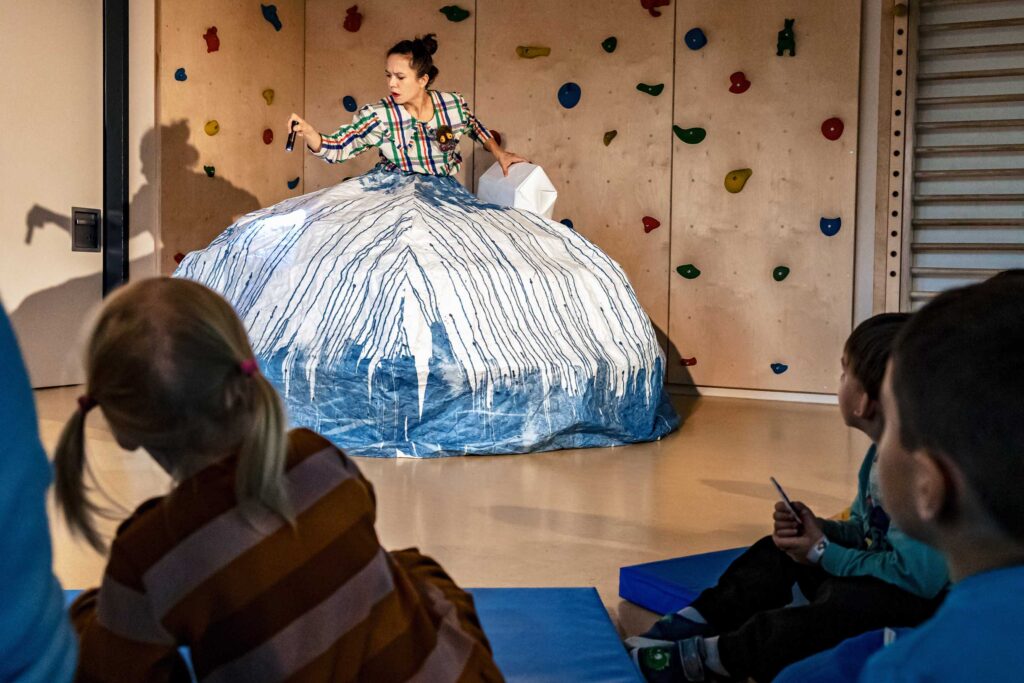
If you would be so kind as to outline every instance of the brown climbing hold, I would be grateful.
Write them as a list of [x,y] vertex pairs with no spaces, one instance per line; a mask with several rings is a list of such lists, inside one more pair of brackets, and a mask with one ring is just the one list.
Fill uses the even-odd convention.
[[606,147],[610,145],[610,144],[617,135],[617,130],[611,130],[606,132],[605,131],[603,138],[603,142]]
[[350,32],[356,32],[360,29],[363,16],[358,10],[358,5],[353,5],[346,10],[346,16],[343,23],[343,27]]
[[650,216],[644,216],[642,219],[644,230],[645,233],[649,233],[658,228],[662,224],[658,220]]
[[661,12],[655,8],[668,6],[670,4],[670,0],[641,0],[641,6],[650,13],[650,16],[657,17],[661,16]]
[[220,41],[217,33],[218,29],[214,25],[213,27],[209,27],[203,37],[207,45],[207,52],[210,53],[218,51],[220,46]]

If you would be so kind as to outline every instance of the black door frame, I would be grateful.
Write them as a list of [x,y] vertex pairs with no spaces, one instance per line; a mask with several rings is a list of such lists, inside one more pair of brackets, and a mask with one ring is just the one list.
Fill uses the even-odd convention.
[[103,0],[103,81],[104,87],[103,104],[104,133],[103,146],[103,215],[102,236],[103,258],[103,297],[129,280],[128,238],[129,234],[129,198],[128,175],[129,144],[128,137],[128,91],[129,0]]

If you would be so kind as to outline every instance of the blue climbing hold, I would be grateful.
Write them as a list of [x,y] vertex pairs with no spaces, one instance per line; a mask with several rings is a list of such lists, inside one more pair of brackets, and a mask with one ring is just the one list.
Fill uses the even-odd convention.
[[264,18],[273,25],[276,31],[280,31],[282,28],[282,24],[278,16],[277,6],[272,4],[266,5],[261,4],[262,13]]
[[689,30],[684,37],[684,41],[688,48],[692,50],[699,50],[707,44],[708,40],[702,29],[696,27]]
[[351,112],[355,112],[357,108],[357,102],[352,96],[348,95],[343,98],[342,102],[343,106],[347,111]]
[[560,87],[557,97],[559,102],[564,108],[569,109],[573,108],[579,103],[581,96],[581,88],[577,83],[571,82],[567,82]]
[[841,217],[831,218],[822,217],[820,220],[820,229],[823,234],[828,237],[833,237],[841,230]]
[[298,186],[300,179],[299,177],[294,178],[294,179],[287,181],[287,185],[289,189],[294,189]]
[[780,375],[784,373],[789,369],[788,365],[781,363],[771,363],[771,369],[776,375]]
[[185,68],[181,67],[183,68],[178,68],[175,72],[174,76],[177,81],[181,82],[186,81],[188,77]]
[[561,219],[560,223],[571,229],[574,229],[574,225],[572,221],[570,219],[566,218],[562,220]]

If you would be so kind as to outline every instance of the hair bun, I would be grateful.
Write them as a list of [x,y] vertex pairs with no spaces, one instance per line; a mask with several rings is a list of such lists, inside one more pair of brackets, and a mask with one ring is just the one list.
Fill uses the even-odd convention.
[[430,33],[421,38],[417,38],[416,41],[421,43],[424,47],[429,55],[435,54],[438,48],[438,43],[436,39],[436,34]]

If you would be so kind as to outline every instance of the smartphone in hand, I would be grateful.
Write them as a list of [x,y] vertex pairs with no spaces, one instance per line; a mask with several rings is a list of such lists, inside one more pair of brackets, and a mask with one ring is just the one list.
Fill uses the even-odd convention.
[[800,524],[801,517],[797,512],[789,498],[781,486],[773,476],[769,479],[776,489],[781,499],[798,524]]

